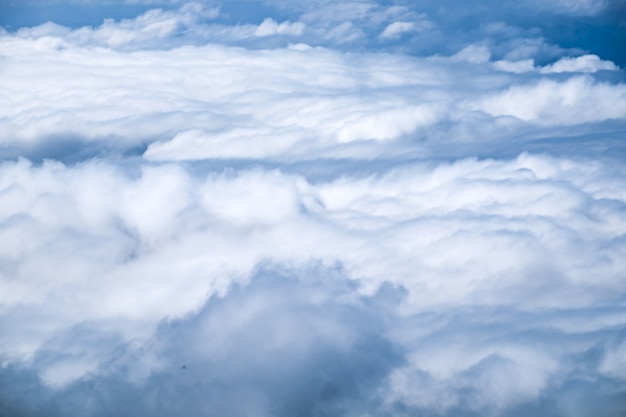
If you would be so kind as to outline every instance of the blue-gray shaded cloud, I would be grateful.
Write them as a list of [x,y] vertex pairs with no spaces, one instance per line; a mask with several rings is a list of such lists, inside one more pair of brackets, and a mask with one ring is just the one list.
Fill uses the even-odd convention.
[[[273,416],[374,415],[505,416],[536,412],[558,416],[590,416],[617,417],[626,410],[624,375],[608,372],[605,363],[626,344],[624,321],[626,307],[620,302],[599,308],[559,309],[534,312],[506,308],[435,310],[414,315],[401,312],[407,290],[385,284],[369,297],[355,292],[358,282],[347,278],[340,268],[312,264],[297,268],[266,264],[255,271],[246,284],[233,286],[225,295],[211,297],[203,307],[179,319],[163,321],[150,338],[142,343],[125,343],[85,322],[43,345],[28,365],[3,365],[0,378],[6,387],[0,400],[4,414],[22,416],[79,414],[85,416],[124,415],[206,415]],[[36,372],[51,361],[64,364],[93,349],[100,350],[100,364],[78,380],[56,388],[43,385]]]
[[[47,415],[143,415],[147,414],[170,415],[306,415],[353,414],[357,409],[365,410],[372,399],[368,398],[392,368],[403,362],[402,352],[384,335],[394,306],[391,302],[402,295],[398,290],[390,289],[369,297],[358,296],[353,290],[356,283],[346,280],[338,270],[312,267],[299,272],[272,267],[258,270],[247,285],[234,287],[223,297],[212,297],[203,308],[180,319],[164,321],[150,340],[140,346],[122,345],[102,357],[99,368],[68,386],[52,391],[28,375],[28,368],[21,371],[11,366],[2,368],[2,378],[24,388],[15,374],[30,381],[38,397],[33,403],[22,393],[3,399],[3,408],[25,415],[34,415],[38,403],[48,402],[52,407],[44,405]],[[47,361],[68,362],[72,352],[62,340],[59,344],[52,342],[41,348],[32,361],[34,369],[45,366]],[[83,325],[69,331],[66,336],[75,345],[82,345],[82,352],[89,350],[91,336],[99,344],[106,345],[109,337],[95,333],[85,339]]]

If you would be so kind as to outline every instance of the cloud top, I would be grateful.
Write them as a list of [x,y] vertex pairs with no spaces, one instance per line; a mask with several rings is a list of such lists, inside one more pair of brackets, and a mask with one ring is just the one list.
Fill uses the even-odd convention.
[[101,3],[84,0],[0,2],[0,77],[0,416],[313,416],[581,416],[620,417],[625,414],[626,242],[626,85],[616,41],[623,35],[614,1],[437,2],[327,1],[205,1],[133,0]]

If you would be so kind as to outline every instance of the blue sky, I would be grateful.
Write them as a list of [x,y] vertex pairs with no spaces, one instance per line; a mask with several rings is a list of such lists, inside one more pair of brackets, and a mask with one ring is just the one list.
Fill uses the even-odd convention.
[[626,411],[626,147],[625,9],[621,2],[606,0],[527,0],[516,2],[332,1],[0,0],[0,414],[11,416],[456,416],[623,416]]
[[[549,42],[567,48],[578,49],[600,55],[622,66],[626,63],[626,56],[621,46],[626,42],[625,7],[620,1],[562,1],[547,2],[529,1],[511,3],[491,2],[485,1],[468,8],[463,2],[446,1],[440,5],[431,2],[397,1],[380,2],[379,5],[404,7],[417,13],[425,13],[437,23],[437,29],[442,32],[422,43],[413,39],[403,39],[397,43],[404,47],[406,52],[416,54],[432,54],[445,50],[449,52],[475,33],[481,25],[494,21],[506,22],[515,27],[538,30]],[[19,1],[2,0],[0,22],[7,29],[14,30],[23,26],[32,26],[51,21],[71,27],[98,26],[105,18],[116,19],[131,18],[156,7],[172,11],[181,5],[182,1],[100,1],[78,0],[74,1],[32,0]],[[221,8],[220,21],[227,24],[260,23],[268,16],[283,20],[297,20],[301,15],[328,2],[278,2],[255,0],[221,2],[204,2]],[[370,42],[364,47],[382,49],[389,46]],[[374,2],[354,1],[352,5],[374,4]]]

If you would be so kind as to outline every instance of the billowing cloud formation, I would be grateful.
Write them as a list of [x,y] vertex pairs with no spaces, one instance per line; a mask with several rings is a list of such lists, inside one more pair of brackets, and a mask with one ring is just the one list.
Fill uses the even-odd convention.
[[[202,309],[183,318],[162,323],[151,340],[141,345],[122,344],[113,336],[76,327],[47,344],[34,361],[45,366],[53,358],[67,366],[85,359],[88,346],[99,353],[108,348],[112,353],[87,377],[78,382],[55,388],[44,386],[21,368],[4,368],[3,378],[30,382],[31,402],[25,405],[9,403],[8,411],[28,409],[54,415],[150,414],[175,415],[184,412],[194,415],[315,415],[410,414],[421,413],[445,414],[520,415],[547,410],[557,415],[570,415],[572,409],[582,414],[620,415],[625,408],[619,379],[603,371],[604,357],[618,354],[623,342],[612,328],[625,314],[616,308],[568,310],[564,312],[525,313],[503,309],[471,310],[471,320],[463,310],[447,314],[399,315],[395,306],[402,300],[402,292],[387,286],[371,296],[355,296],[353,283],[344,279],[339,271],[312,266],[303,271],[268,269],[258,271],[248,286],[232,288],[226,297],[210,299]],[[81,352],[65,351],[61,358],[53,350],[60,345],[81,347]],[[572,317],[583,318],[574,332],[566,324]]]
[[[587,22],[589,34],[599,36],[593,25],[619,27],[612,14],[620,7],[609,1],[524,1],[512,6],[493,1],[471,6],[452,0],[434,6],[429,2],[287,2],[117,1],[103,7],[89,1],[29,2],[51,12],[51,19],[17,28],[18,18],[0,33],[0,296],[0,416],[206,415],[261,416],[622,416],[626,411],[626,164],[626,83],[612,50],[587,46],[574,32],[571,21]],[[99,24],[56,22],[53,4],[102,12]],[[555,15],[564,24],[563,35],[550,28]]]
[[[536,137],[535,126],[574,126],[583,123],[623,120],[626,116],[626,86],[592,75],[619,72],[616,66],[591,55],[563,59],[544,67],[535,67],[531,61],[491,61],[488,47],[471,45],[450,57],[411,58],[406,56],[365,53],[351,56],[349,61],[339,52],[302,45],[273,50],[244,50],[215,45],[183,47],[168,50],[124,52],[81,47],[72,43],[73,36],[82,31],[63,33],[49,25],[2,38],[2,50],[9,55],[3,72],[11,81],[3,111],[7,116],[0,123],[5,156],[27,155],[32,158],[58,157],[71,147],[81,156],[108,153],[137,153],[145,146],[145,157],[154,160],[187,160],[211,158],[249,158],[296,159],[334,156],[367,157],[406,149],[406,139],[412,151],[429,152],[429,144],[416,141],[437,137],[437,142],[489,142],[483,130],[498,130],[505,124],[509,136]],[[264,21],[256,30],[292,30],[294,26],[281,26],[273,21]],[[480,84],[462,82],[464,75],[471,71],[481,72]],[[37,76],[41,64],[46,68],[46,77]],[[465,132],[442,134],[452,127]],[[563,70],[572,76],[562,79]],[[515,118],[491,118],[495,115]]]
[[[134,173],[97,161],[71,168],[52,162],[36,168],[24,161],[3,166],[3,205],[3,342],[5,358],[25,358],[38,371],[47,394],[64,405],[66,395],[82,397],[85,381],[105,381],[89,395],[116,397],[120,386],[130,385],[138,397],[137,414],[161,406],[173,413],[212,405],[238,413],[253,413],[277,402],[288,414],[298,407],[338,407],[346,401],[362,402],[376,392],[380,397],[372,407],[451,410],[461,407],[497,413],[514,406],[527,407],[547,392],[566,390],[564,401],[579,401],[557,380],[575,372],[566,362],[600,348],[587,365],[590,377],[613,385],[620,379],[620,368],[612,366],[619,352],[624,319],[623,292],[625,214],[624,171],[602,164],[524,155],[510,161],[468,159],[445,164],[415,163],[374,176],[344,177],[328,182],[312,183],[301,177],[260,169],[198,176],[172,165],[145,167]],[[194,390],[192,394],[172,393],[176,398],[153,405],[148,398],[163,390],[167,382]],[[243,405],[231,398],[248,395],[260,402]],[[256,264],[288,265],[287,272],[276,266],[256,273]],[[188,398],[191,409],[175,402]],[[325,389],[334,392],[326,404]],[[158,324],[168,316],[173,324]],[[294,387],[291,379],[306,379]]]

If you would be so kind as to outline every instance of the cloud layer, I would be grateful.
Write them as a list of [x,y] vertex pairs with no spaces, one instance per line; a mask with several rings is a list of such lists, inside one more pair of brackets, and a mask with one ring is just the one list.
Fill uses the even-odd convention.
[[[0,128],[5,157],[27,156],[32,159],[55,158],[69,161],[96,155],[143,153],[149,160],[192,160],[218,158],[293,160],[339,157],[373,158],[382,155],[410,154],[419,156],[432,153],[434,148],[461,142],[479,144],[486,150],[494,140],[511,142],[515,136],[523,145],[510,145],[520,150],[549,127],[570,128],[569,136],[579,134],[581,124],[622,122],[626,116],[626,86],[609,78],[622,74],[614,64],[592,55],[561,59],[544,67],[534,65],[532,60],[490,60],[489,47],[472,45],[451,56],[419,58],[396,54],[362,53],[347,55],[336,51],[299,44],[272,50],[248,50],[217,45],[179,47],[169,50],[121,51],[83,46],[80,38],[82,29],[71,31],[49,24],[3,37],[0,44],[5,57],[4,74],[8,84]],[[138,35],[157,42],[152,31],[131,29],[133,45]],[[273,21],[264,21],[255,31],[281,28]],[[463,74],[475,72],[478,78],[468,83]],[[187,8],[183,6],[181,19],[186,18]]]
[[[0,32],[0,416],[210,415],[251,416],[622,416],[626,411],[626,158],[626,83],[614,50],[586,43],[573,30],[583,21],[590,39],[603,33],[599,27],[620,27],[615,17],[619,4],[608,1],[524,1],[512,6],[489,1],[473,6],[451,0],[435,7],[428,2],[320,1],[241,1],[237,2],[121,1],[102,6],[89,1],[27,2],[30,8],[50,17],[22,26],[15,17]],[[99,24],[64,21],[54,13],[56,6],[92,10]],[[552,27],[557,18],[565,26],[561,33]],[[619,39],[617,28],[602,40]],[[8,12],[20,8],[5,1]]]
[[[564,390],[562,401],[579,401],[564,384],[575,370],[567,362],[582,354],[588,376],[611,387],[623,377],[619,358],[625,317],[623,284],[626,220],[623,169],[599,163],[525,155],[509,161],[467,159],[445,164],[417,163],[377,174],[312,183],[302,177],[261,169],[195,175],[175,165],[148,166],[132,172],[97,161],[70,168],[51,161],[37,168],[24,160],[3,166],[3,341],[5,361],[20,359],[39,372],[45,394],[63,407],[73,407],[66,396],[84,396],[84,384],[103,380],[91,395],[111,397],[112,404],[125,403],[123,386],[130,383],[137,408],[122,411],[131,415],[160,410],[167,415],[213,406],[236,414],[284,414],[269,407],[277,401],[286,415],[303,408],[312,414],[361,411],[361,407],[378,407],[383,410],[436,408],[438,413],[453,412],[457,407],[496,415],[518,405],[523,409],[544,396],[551,403],[554,391]],[[194,392],[159,393],[171,383]],[[603,388],[592,400],[600,401],[611,393]],[[232,398],[250,395],[252,403],[241,404]],[[172,395],[170,399],[152,403],[151,396]],[[97,415],[113,411],[97,408],[83,413]],[[363,402],[374,393],[380,396],[372,406]],[[305,377],[299,388],[289,381]],[[418,396],[413,387],[429,390]]]

